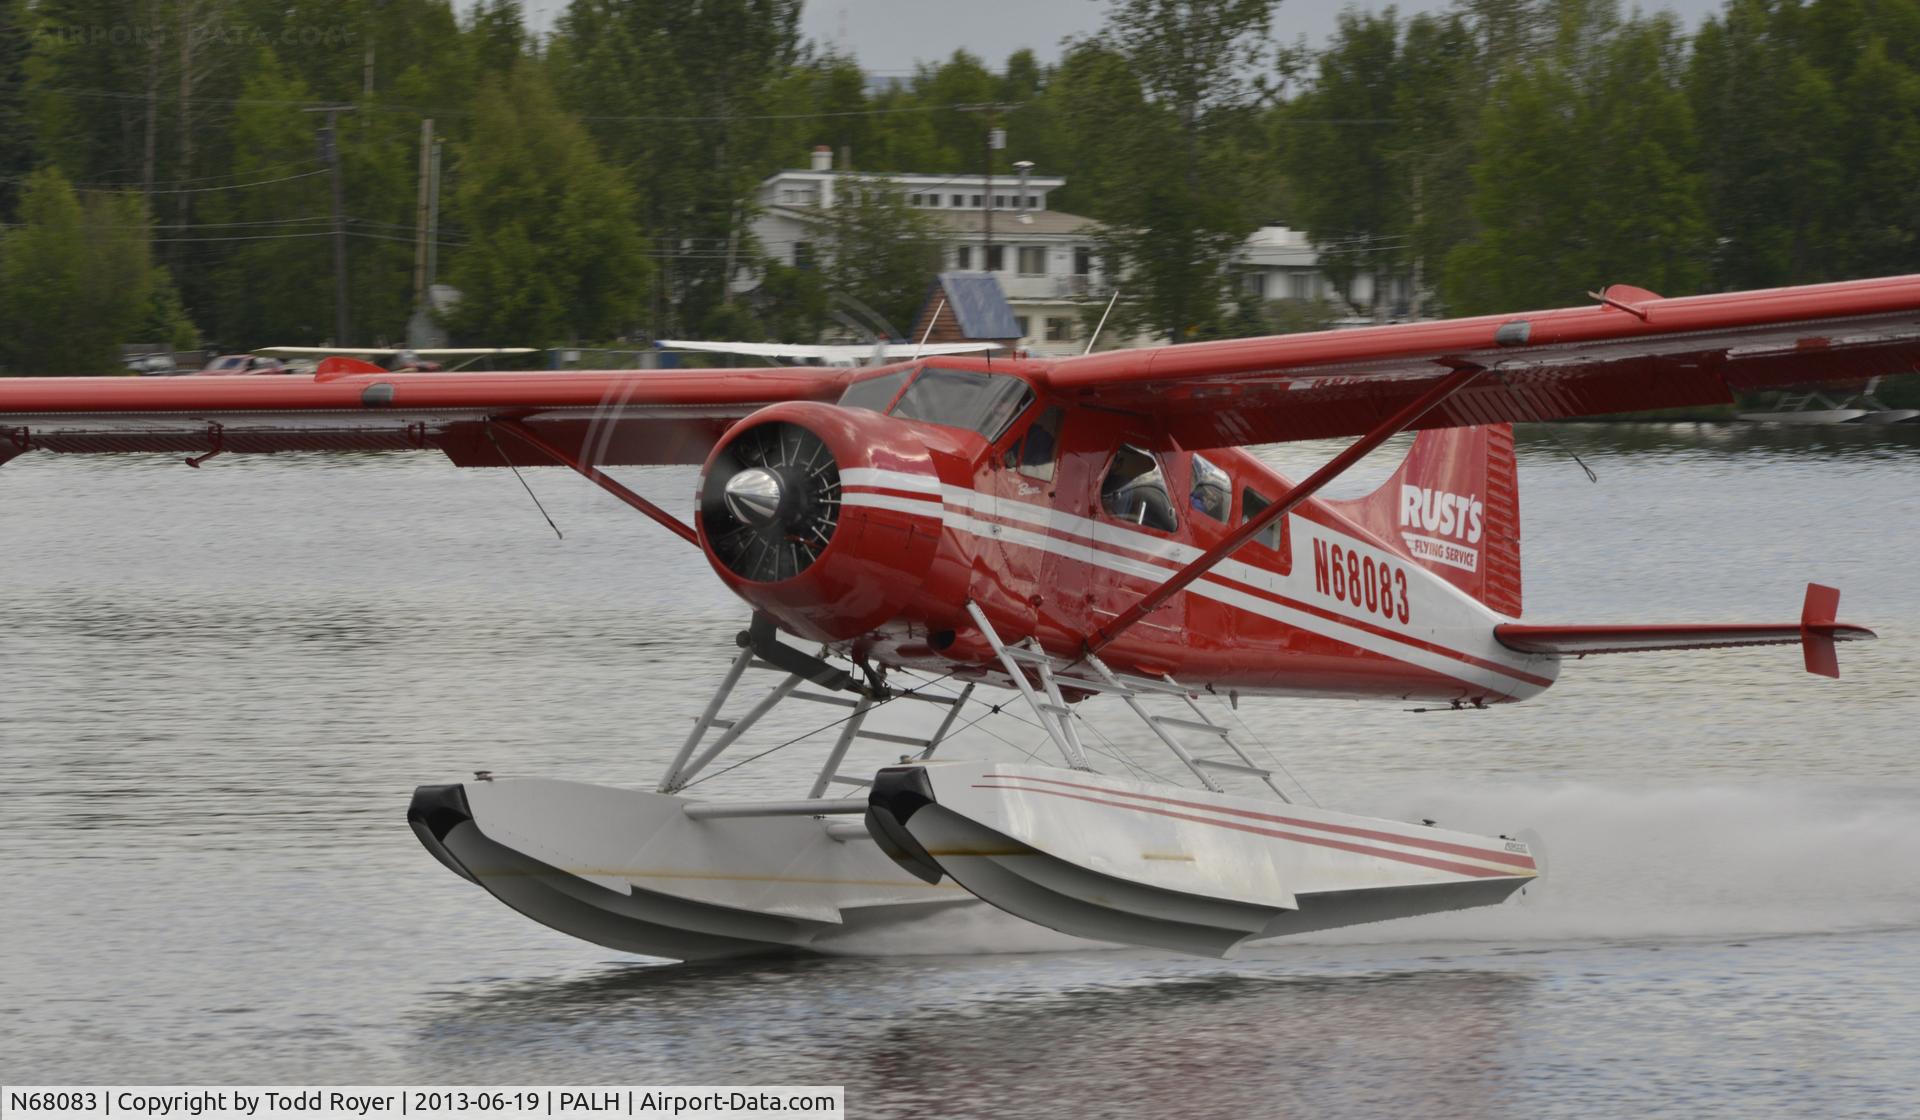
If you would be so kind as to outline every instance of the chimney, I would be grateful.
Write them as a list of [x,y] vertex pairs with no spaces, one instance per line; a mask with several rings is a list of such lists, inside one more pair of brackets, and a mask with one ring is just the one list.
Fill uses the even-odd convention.
[[833,153],[831,147],[826,145],[818,145],[813,149],[811,163],[811,170],[818,172],[829,171],[833,169]]

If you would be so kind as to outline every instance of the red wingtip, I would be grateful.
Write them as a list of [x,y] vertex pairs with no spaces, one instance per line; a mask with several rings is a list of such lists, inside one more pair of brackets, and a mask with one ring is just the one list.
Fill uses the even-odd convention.
[[353,374],[380,373],[388,372],[376,364],[348,356],[331,356],[322,360],[316,368],[316,380],[322,381]]
[[1805,667],[1808,672],[1836,679],[1840,676],[1833,630],[1837,615],[1840,593],[1836,588],[1810,583],[1804,600],[1801,627]]

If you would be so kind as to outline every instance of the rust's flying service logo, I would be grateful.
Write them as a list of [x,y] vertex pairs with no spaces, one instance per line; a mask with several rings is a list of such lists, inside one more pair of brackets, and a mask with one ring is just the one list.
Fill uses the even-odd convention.
[[1479,545],[1484,529],[1484,503],[1473,495],[1462,495],[1438,489],[1402,484],[1399,517],[1401,535],[1413,558],[1476,573],[1480,554]]

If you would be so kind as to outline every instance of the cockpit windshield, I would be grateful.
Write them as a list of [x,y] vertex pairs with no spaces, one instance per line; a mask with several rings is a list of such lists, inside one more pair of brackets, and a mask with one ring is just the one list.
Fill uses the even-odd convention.
[[991,441],[996,440],[1033,399],[1030,388],[1018,378],[968,371],[927,367],[913,381],[891,411],[895,417],[973,430]]
[[884,412],[892,402],[912,371],[902,370],[885,376],[856,381],[849,385],[838,402],[842,407],[863,409]]

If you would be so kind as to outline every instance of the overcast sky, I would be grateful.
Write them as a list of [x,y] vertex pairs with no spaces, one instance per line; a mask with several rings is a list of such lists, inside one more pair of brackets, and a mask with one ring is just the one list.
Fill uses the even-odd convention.
[[[1032,48],[1043,62],[1058,59],[1062,39],[1095,33],[1103,21],[1108,0],[808,0],[803,10],[803,34],[821,44],[836,46],[853,55],[870,73],[911,72],[916,61],[939,61],[961,47],[981,57],[996,70],[1010,53],[1023,47]],[[1303,35],[1316,44],[1333,29],[1338,12],[1348,7],[1370,10],[1384,9],[1388,3],[1353,3],[1348,0],[1282,0],[1276,16],[1276,32],[1286,42]],[[1693,27],[1704,14],[1720,9],[1722,0],[1644,0],[1638,5],[1646,11],[1673,9]],[[524,0],[529,22],[538,32],[549,29],[555,15],[566,8],[566,0]],[[1403,0],[1395,6],[1404,14],[1445,8],[1449,0]]]

